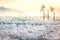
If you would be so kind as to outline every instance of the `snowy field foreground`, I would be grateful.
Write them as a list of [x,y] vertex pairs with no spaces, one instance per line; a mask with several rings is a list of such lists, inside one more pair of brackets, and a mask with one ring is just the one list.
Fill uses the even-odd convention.
[[18,18],[0,18],[0,40],[60,40],[60,22],[49,21],[35,20],[25,20]]

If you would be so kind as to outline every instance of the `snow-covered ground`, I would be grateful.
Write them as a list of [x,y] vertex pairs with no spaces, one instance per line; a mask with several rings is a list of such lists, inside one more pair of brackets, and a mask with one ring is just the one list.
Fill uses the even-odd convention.
[[15,19],[17,18],[0,18],[0,40],[54,40],[52,39],[57,40],[60,38],[60,30],[59,32],[60,28],[60,22],[51,21],[47,21],[37,20],[24,20],[19,18]]

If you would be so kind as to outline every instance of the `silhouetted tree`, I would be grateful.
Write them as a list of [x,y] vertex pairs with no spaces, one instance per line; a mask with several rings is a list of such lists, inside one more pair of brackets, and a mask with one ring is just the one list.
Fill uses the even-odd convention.
[[43,13],[43,21],[45,18],[45,11],[44,13],[45,9],[44,11],[45,7],[45,5],[43,5],[41,6],[41,10]]
[[52,7],[50,7],[50,11],[53,12],[53,19],[55,22],[55,15],[54,8]]

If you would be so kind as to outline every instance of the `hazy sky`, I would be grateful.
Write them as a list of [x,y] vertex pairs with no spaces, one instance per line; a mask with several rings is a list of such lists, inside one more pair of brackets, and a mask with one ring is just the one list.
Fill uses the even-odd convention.
[[32,11],[30,12],[35,11],[36,11],[40,10],[40,6],[43,4],[47,5],[45,6],[50,6],[50,5],[55,7],[56,8],[60,7],[60,0],[0,0],[0,5],[3,6],[7,7],[14,8],[24,11]]
[[46,5],[46,10],[49,6],[53,6],[56,10],[60,10],[60,0],[0,0],[0,6],[4,6],[9,8],[13,8],[26,12],[39,12],[40,10],[40,8],[42,4]]

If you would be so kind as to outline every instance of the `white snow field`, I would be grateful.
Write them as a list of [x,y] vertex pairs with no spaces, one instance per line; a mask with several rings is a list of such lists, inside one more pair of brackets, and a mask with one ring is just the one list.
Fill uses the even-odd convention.
[[37,20],[26,20],[18,18],[1,18],[0,16],[0,40],[59,40],[60,38],[60,22],[51,21],[47,21]]

